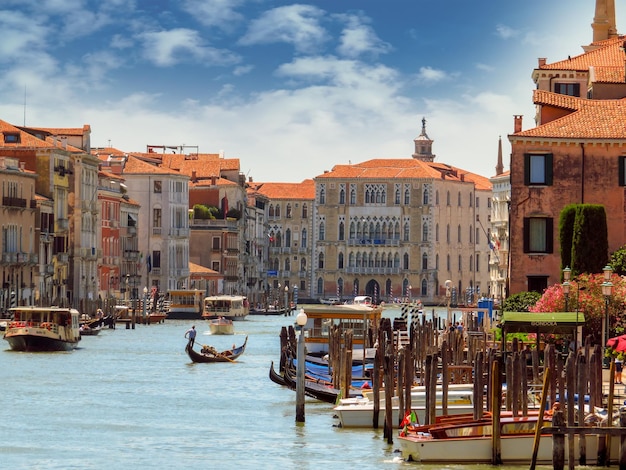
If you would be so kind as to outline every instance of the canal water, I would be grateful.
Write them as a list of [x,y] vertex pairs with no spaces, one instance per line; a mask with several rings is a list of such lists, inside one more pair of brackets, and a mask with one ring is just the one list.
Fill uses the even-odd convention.
[[[295,393],[271,382],[268,377],[270,362],[279,360],[279,335],[281,327],[293,323],[294,317],[272,316],[249,316],[245,321],[235,322],[235,336],[210,336],[207,322],[196,321],[197,343],[224,349],[241,344],[248,335],[248,348],[237,363],[193,364],[185,353],[185,332],[194,322],[174,320],[155,325],[137,325],[135,329],[104,330],[97,336],[83,338],[78,349],[68,353],[24,353],[10,351],[5,340],[0,343],[0,367],[2,371],[2,413],[0,417],[0,468],[15,469],[249,469],[432,469],[485,470],[490,466],[426,465],[403,462],[398,451],[397,439],[389,445],[380,431],[337,428],[331,405],[306,398],[304,425],[295,424]],[[519,469],[528,467],[496,467],[502,470]]]

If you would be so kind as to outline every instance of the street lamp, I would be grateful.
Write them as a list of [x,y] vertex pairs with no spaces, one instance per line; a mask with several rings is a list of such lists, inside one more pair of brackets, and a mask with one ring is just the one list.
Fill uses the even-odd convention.
[[409,285],[408,288],[408,293],[409,303],[413,302],[412,301],[412,285]]
[[305,361],[304,338],[304,327],[306,324],[308,319],[304,309],[300,309],[300,311],[296,317],[297,332],[298,336],[297,349],[296,391],[296,423],[305,423],[305,397],[304,393],[305,383],[304,375]]
[[570,282],[571,270],[569,267],[567,267],[563,269],[563,278],[564,280],[562,284],[562,289],[564,294],[565,302],[565,311],[569,311],[569,294],[571,286]]
[[284,288],[284,312],[285,316],[291,313],[291,310],[289,304],[289,287],[287,284]]

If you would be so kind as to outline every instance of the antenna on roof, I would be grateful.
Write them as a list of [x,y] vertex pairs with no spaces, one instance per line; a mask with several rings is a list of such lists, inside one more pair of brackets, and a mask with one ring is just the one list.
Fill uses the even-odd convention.
[[26,124],[26,86],[24,86],[24,95],[23,114],[23,125],[25,128]]

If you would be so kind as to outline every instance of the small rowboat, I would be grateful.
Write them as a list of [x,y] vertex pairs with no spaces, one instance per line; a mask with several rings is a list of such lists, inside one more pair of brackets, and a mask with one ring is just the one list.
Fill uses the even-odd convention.
[[244,353],[246,346],[248,337],[246,336],[244,342],[241,346],[219,352],[210,346],[203,345],[201,351],[199,352],[193,349],[188,342],[185,349],[191,360],[196,363],[228,362],[236,362],[236,359]]

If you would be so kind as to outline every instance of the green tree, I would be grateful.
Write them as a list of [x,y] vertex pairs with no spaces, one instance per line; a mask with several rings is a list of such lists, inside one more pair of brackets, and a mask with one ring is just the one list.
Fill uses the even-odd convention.
[[613,272],[618,275],[622,276],[626,275],[626,245],[624,245],[611,254],[609,265],[613,268]]
[[576,204],[571,204],[564,207],[560,214],[559,223],[559,238],[561,250],[561,270],[566,267],[572,267],[572,240],[576,215]]
[[503,311],[518,312],[529,311],[529,307],[530,308],[535,305],[537,301],[541,298],[541,294],[537,292],[520,292],[509,297],[504,301],[502,307]]
[[582,204],[577,206],[576,214],[573,231],[572,242],[571,266],[573,276],[582,273],[597,273],[602,272],[603,268],[608,263],[608,232],[606,220],[606,213],[603,205]]

